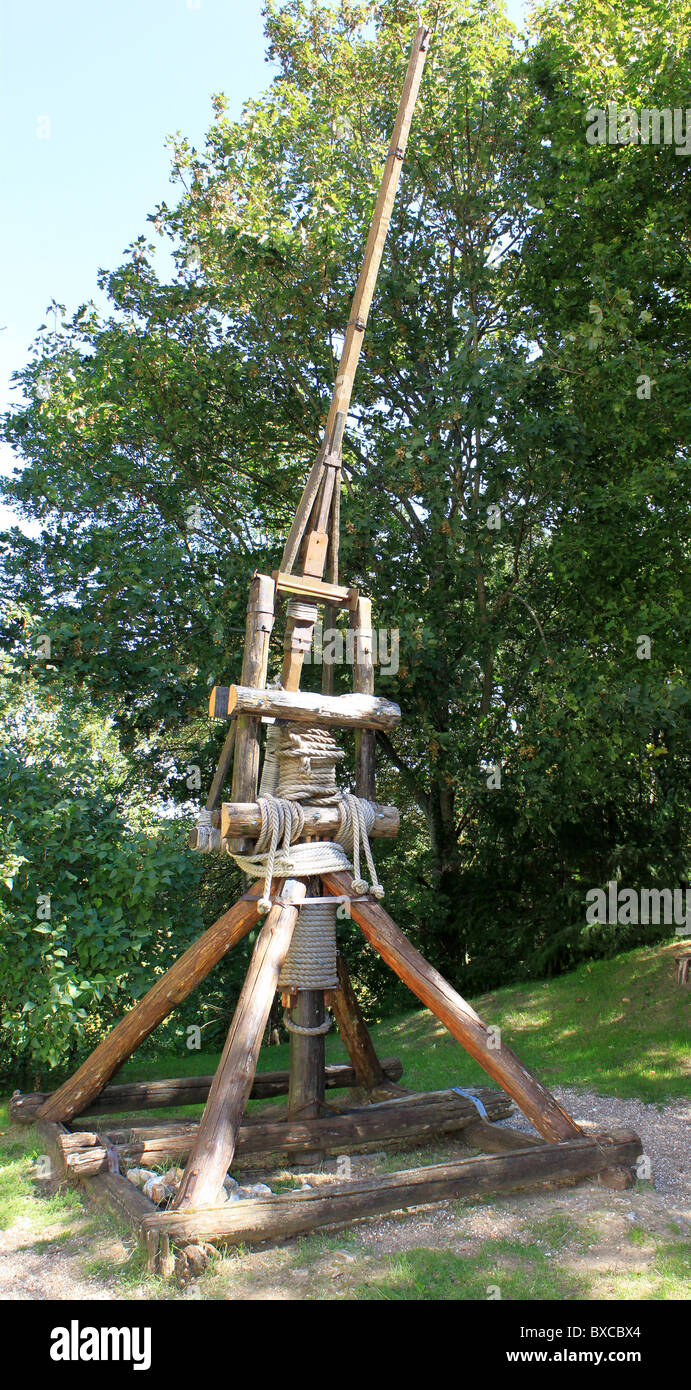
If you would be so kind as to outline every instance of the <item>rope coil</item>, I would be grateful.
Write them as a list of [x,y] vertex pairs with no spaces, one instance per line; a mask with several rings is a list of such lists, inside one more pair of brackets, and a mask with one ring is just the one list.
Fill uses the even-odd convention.
[[[240,868],[252,878],[265,878],[264,893],[258,904],[260,913],[267,913],[271,906],[271,886],[273,877],[311,877],[330,872],[350,871],[354,873],[354,890],[358,895],[370,892],[379,899],[385,895],[379,882],[369,842],[369,835],[374,823],[374,809],[371,803],[339,789],[335,776],[336,765],[345,755],[329,730],[320,727],[281,723],[267,726],[266,749],[259,794],[260,832],[251,855],[236,854],[226,847]],[[304,815],[301,802],[338,805],[339,825],[335,840],[298,843],[304,831]],[[361,875],[361,853],[363,853],[371,881],[371,886]]]
[[336,938],[336,902],[302,905],[298,917],[288,952],[282,966],[278,983],[279,989],[335,989],[338,985]]

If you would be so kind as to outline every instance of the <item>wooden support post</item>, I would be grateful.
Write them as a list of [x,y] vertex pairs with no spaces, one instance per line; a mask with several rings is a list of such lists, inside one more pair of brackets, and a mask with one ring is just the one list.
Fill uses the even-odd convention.
[[[249,687],[262,688],[266,685],[269,653],[269,642],[274,620],[275,584],[270,577],[256,573],[251,582],[247,613],[246,634],[242,668],[242,685]],[[258,719],[251,715],[242,715],[237,720],[232,785],[232,801],[256,801],[259,761]],[[251,851],[251,845],[240,839],[231,843],[231,848],[240,853]]]
[[[290,1061],[288,1101],[288,1111],[290,1116],[307,1118],[319,1116],[322,1112],[325,1093],[325,1038],[324,1033],[310,1036],[297,1033],[290,1033]],[[326,1016],[323,990],[300,989],[297,993],[297,1000],[291,1011],[291,1020],[300,1027],[316,1028],[323,1024]]]
[[351,980],[342,956],[339,951],[337,961],[339,989],[329,994],[329,1005],[332,1010],[343,1042],[354,1069],[358,1085],[368,1091],[387,1085],[387,1079],[377,1056],[353,988]]
[[[351,627],[353,631],[353,684],[355,692],[370,697],[374,696],[373,642],[371,600],[360,596],[351,615]],[[370,729],[356,731],[356,795],[371,801],[375,801],[375,733]]]
[[[471,1007],[420,954],[379,904],[369,898],[362,901],[351,901],[350,912],[368,940],[403,981],[440,1020],[478,1063],[514,1100],[539,1133],[549,1140],[564,1140],[581,1135],[581,1130],[550,1093],[520,1061],[497,1034],[490,1031]],[[351,874],[329,873],[322,876],[326,890],[338,896],[346,894],[354,898]]]
[[238,1132],[254,1080],[259,1051],[282,965],[290,943],[300,904],[306,893],[305,880],[287,879],[260,932],[202,1119],[197,1140],[189,1159],[176,1201],[176,1208],[190,1210],[216,1203],[226,1172],[232,1161]]
[[45,1119],[65,1121],[82,1112],[93,1102],[113,1075],[137,1047],[156,1027],[206,976],[231,947],[241,940],[257,920],[257,901],[264,884],[257,884],[194,943],[119,1022],[70,1079],[46,1100],[39,1113]]
[[[290,1032],[290,1046],[288,1108],[289,1119],[302,1120],[321,1116],[324,1110],[325,1084],[325,1034],[308,1036]],[[297,993],[297,1000],[291,1011],[292,1021],[302,1027],[318,1027],[324,1022],[326,1015],[323,990],[300,989]],[[320,1165],[324,1158],[324,1151],[319,1149],[306,1150],[300,1155],[299,1166],[312,1169]]]
[[[290,1118],[306,1119],[319,1117],[323,1113],[325,1094],[325,1037],[324,1033],[308,1035],[290,1031],[288,1114]],[[323,989],[298,989],[295,1003],[290,1011],[290,1022],[302,1028],[319,1028],[325,1023],[326,1013]],[[301,1167],[316,1168],[324,1159],[323,1150],[313,1149],[302,1156]],[[308,884],[308,895],[322,896],[322,887],[319,877],[312,877]]]

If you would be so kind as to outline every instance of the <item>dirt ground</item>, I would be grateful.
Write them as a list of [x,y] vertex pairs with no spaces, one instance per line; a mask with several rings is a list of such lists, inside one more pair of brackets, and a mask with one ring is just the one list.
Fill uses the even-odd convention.
[[[202,1278],[182,1291],[173,1283],[146,1276],[131,1237],[85,1207],[37,1223],[35,1211],[0,1233],[0,1298],[8,1300],[146,1298],[288,1300],[297,1298],[416,1297],[408,1263],[413,1253],[432,1251],[452,1262],[456,1255],[476,1266],[480,1289],[494,1285],[492,1251],[502,1251],[505,1272],[507,1251],[543,1267],[543,1282],[509,1297],[569,1297],[568,1288],[581,1288],[581,1296],[596,1298],[669,1297],[653,1274],[653,1257],[660,1241],[682,1241],[691,1235],[691,1155],[689,1141],[690,1104],[677,1102],[663,1107],[568,1090],[554,1092],[576,1118],[603,1127],[631,1127],[640,1135],[652,1169],[652,1180],[622,1192],[603,1188],[593,1182],[528,1191],[477,1201],[453,1201],[354,1224],[349,1230],[219,1255]],[[458,1141],[448,1140],[429,1150],[407,1153],[405,1165],[468,1153]],[[352,1157],[352,1177],[382,1166],[384,1154]],[[300,1174],[297,1181],[315,1186],[333,1180],[333,1162],[319,1173]],[[440,1297],[467,1297],[469,1293],[453,1292],[453,1284],[441,1286]],[[521,1116],[507,1122],[519,1129],[531,1129]],[[399,1279],[398,1292],[390,1280],[395,1264]]]

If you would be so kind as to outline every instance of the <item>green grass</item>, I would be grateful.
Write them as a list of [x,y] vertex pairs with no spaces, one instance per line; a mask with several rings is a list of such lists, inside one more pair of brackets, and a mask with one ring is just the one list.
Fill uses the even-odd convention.
[[487,1243],[474,1255],[457,1254],[453,1252],[417,1249],[393,1258],[382,1271],[354,1289],[354,1297],[359,1300],[400,1301],[531,1300],[569,1300],[586,1296],[584,1282],[556,1266],[537,1244],[519,1241],[498,1240]]
[[[641,948],[610,959],[587,964],[557,979],[498,990],[471,1001],[488,1025],[500,1025],[504,1038],[547,1085],[568,1085],[605,1094],[659,1103],[688,1095],[691,1072],[688,1043],[689,992],[675,985],[674,945]],[[485,1082],[486,1076],[430,1013],[419,1009],[373,1025],[372,1032],[379,1054],[400,1056],[404,1066],[403,1083],[422,1090]],[[186,1053],[130,1062],[122,1069],[118,1079],[213,1073],[219,1053]],[[260,1069],[271,1070],[288,1067],[288,1043],[263,1050]],[[327,1038],[327,1061],[346,1061],[345,1051],[334,1031]],[[170,1114],[195,1113],[188,1107]]]
[[498,1240],[487,1241],[471,1255],[417,1248],[395,1257],[377,1270],[368,1271],[366,1282],[356,1283],[350,1296],[362,1301],[473,1301],[497,1299],[504,1301],[531,1301],[584,1299],[686,1301],[690,1298],[691,1251],[688,1244],[657,1241],[651,1257],[642,1269],[569,1268],[569,1262],[556,1262],[555,1251],[532,1239]]
[[19,1139],[6,1140],[4,1132],[7,1122],[6,1102],[0,1108],[0,1230],[6,1230],[20,1222],[30,1231],[39,1230],[47,1224],[63,1226],[62,1239],[71,1235],[75,1219],[83,1212],[83,1203],[79,1194],[73,1189],[60,1190],[37,1201],[35,1179],[38,1170],[37,1163],[41,1157],[41,1144],[33,1127],[21,1132]]

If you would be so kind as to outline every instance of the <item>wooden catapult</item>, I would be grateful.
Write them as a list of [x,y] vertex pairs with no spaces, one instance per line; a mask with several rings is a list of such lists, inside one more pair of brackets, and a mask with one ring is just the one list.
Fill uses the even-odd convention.
[[[236,1244],[283,1237],[446,1198],[597,1175],[609,1185],[629,1185],[641,1145],[633,1132],[585,1133],[508,1047],[408,941],[358,872],[350,873],[347,849],[365,848],[374,891],[381,894],[368,847],[368,835],[396,835],[399,812],[376,804],[374,750],[377,729],[391,730],[401,715],[396,705],[375,697],[370,600],[338,582],[338,550],[342,443],[352,388],[425,60],[429,31],[417,29],[352,307],[324,436],[291,527],[279,570],[271,577],[257,573],[251,580],[241,685],[213,689],[210,714],[229,721],[229,729],[199,825],[192,833],[194,848],[229,851],[243,864],[279,866],[273,890],[269,870],[160,977],[71,1077],[51,1095],[14,1095],[10,1116],[25,1123],[37,1122],[45,1145],[61,1169],[129,1219],[148,1249],[150,1267],[171,1272],[171,1242],[194,1271],[207,1241]],[[400,1087],[401,1063],[377,1057],[341,955],[336,956],[334,908],[339,899],[375,950],[500,1087],[418,1094]],[[265,913],[215,1077],[108,1084],[136,1048],[260,920]],[[385,1143],[416,1144],[442,1134],[462,1135],[481,1156],[231,1203],[220,1201],[227,1172],[236,1156],[286,1154],[301,1164]],[[300,677],[321,608],[327,624],[346,610],[352,639],[354,692],[339,696],[333,694],[333,665],[324,665],[322,694],[300,692]],[[172,1206],[162,1211],[123,1175],[132,1160],[154,1165],[170,1159],[187,1163]],[[289,1072],[257,1073],[258,1055],[277,989],[282,993],[290,1035]],[[339,791],[332,776],[339,753],[331,729],[355,731],[355,796]],[[267,687],[270,636],[281,596],[288,600],[280,687]],[[204,1102],[202,1120],[136,1119],[110,1124],[103,1116]],[[333,1012],[351,1064],[325,1067],[326,1007]],[[288,1094],[285,1110],[245,1115],[248,1099]],[[513,1100],[542,1138],[494,1125],[511,1113]],[[278,795],[266,791],[269,735],[278,751]],[[325,1100],[338,1087],[352,1089],[340,1107]],[[221,804],[221,793],[232,763],[232,801]],[[262,722],[268,735],[259,787]],[[366,815],[365,835],[360,834],[358,806]],[[284,808],[280,827],[268,815]]]

